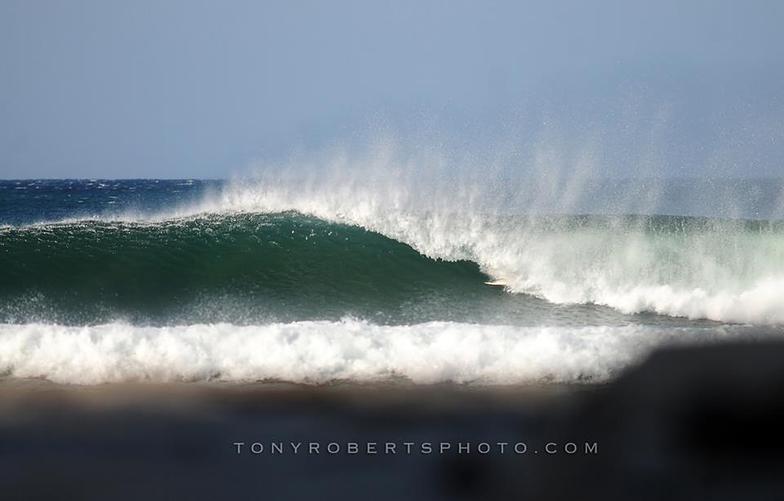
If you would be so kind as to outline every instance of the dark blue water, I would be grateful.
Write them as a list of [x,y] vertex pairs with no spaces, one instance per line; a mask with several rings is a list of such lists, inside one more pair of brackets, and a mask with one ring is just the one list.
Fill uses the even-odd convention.
[[102,217],[126,214],[150,215],[173,207],[199,202],[208,192],[220,189],[223,181],[185,180],[20,180],[0,181],[0,224],[20,225],[46,221]]

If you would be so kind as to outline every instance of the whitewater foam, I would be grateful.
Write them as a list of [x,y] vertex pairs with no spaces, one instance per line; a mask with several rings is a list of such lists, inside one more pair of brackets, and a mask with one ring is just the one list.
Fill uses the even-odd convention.
[[9,376],[43,378],[60,383],[89,384],[131,381],[248,381],[279,380],[309,383],[323,383],[337,380],[374,381],[403,377],[417,383],[451,382],[485,384],[500,383],[604,381],[640,359],[655,347],[672,342],[696,342],[736,335],[750,336],[742,328],[666,329],[638,326],[600,327],[521,327],[444,322],[433,322],[403,326],[383,326],[352,319],[334,322],[312,321],[249,326],[224,324],[159,327],[145,327],[116,323],[82,327],[38,324],[0,324],[0,370]]
[[489,207],[475,201],[470,194],[451,196],[440,191],[427,197],[391,183],[388,189],[356,183],[317,188],[268,179],[255,184],[230,184],[218,198],[211,199],[206,207],[216,211],[278,212],[292,209],[327,220],[360,226],[406,243],[431,258],[476,261],[488,275],[505,283],[509,292],[531,294],[559,304],[600,304],[627,313],[651,312],[672,316],[730,322],[765,324],[784,324],[784,229],[780,223],[688,218],[669,218],[668,225],[650,226],[655,217],[586,218],[584,224],[565,217],[543,224],[535,217],[519,217],[475,210]]
[[633,189],[621,187],[612,204],[601,206],[614,215],[609,219],[596,216],[587,223],[541,224],[535,219],[556,214],[573,214],[592,190],[589,169],[565,177],[543,165],[533,177],[504,186],[504,170],[490,165],[485,175],[478,169],[458,169],[437,154],[403,161],[385,151],[359,161],[341,156],[324,162],[260,170],[255,176],[238,178],[221,189],[209,192],[200,202],[171,207],[153,214],[125,213],[108,217],[108,221],[130,221],[153,225],[167,222],[250,213],[275,213],[294,211],[332,222],[356,225],[407,244],[432,259],[475,261],[493,280],[505,283],[507,292],[533,295],[557,304],[599,304],[626,313],[651,312],[669,316],[730,322],[775,325],[784,324],[784,222],[754,221],[671,217],[667,225],[650,227],[651,215],[630,220],[628,214],[655,214],[662,183],[643,183]]

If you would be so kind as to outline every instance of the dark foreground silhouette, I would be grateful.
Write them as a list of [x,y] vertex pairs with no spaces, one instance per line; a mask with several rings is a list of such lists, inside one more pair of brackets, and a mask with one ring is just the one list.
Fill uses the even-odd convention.
[[417,386],[401,382],[375,385],[339,384],[316,387],[271,383],[244,385],[207,384],[64,386],[38,381],[10,379],[0,382],[0,491],[3,499],[224,499],[238,497],[257,499],[637,499],[784,499],[784,343],[763,341],[662,350],[609,385],[486,387],[449,385]]

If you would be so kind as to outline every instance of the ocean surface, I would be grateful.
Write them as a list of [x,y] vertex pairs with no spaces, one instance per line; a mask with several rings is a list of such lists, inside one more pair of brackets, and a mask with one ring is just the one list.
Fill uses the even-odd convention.
[[468,190],[456,183],[412,183],[369,177],[362,182],[258,178],[227,181],[171,180],[44,180],[0,181],[0,372],[13,377],[38,377],[68,384],[128,381],[290,381],[310,383],[404,379],[419,382],[511,383],[605,381],[662,344],[713,342],[717,340],[781,335],[784,318],[784,183],[778,180],[738,181],[690,180],[586,183],[557,196],[543,194],[543,186],[496,185],[490,190]]

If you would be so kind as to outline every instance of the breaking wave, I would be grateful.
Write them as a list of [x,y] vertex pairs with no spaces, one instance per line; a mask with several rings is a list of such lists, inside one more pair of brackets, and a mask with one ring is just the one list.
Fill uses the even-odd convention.
[[400,378],[417,383],[453,382],[486,384],[499,383],[604,381],[651,351],[655,346],[668,341],[708,341],[738,334],[750,338],[749,329],[740,326],[692,330],[638,326],[606,327],[522,327],[441,322],[431,322],[413,325],[382,326],[352,319],[336,321],[308,321],[251,326],[225,324],[158,327],[143,327],[117,323],[92,326],[22,325],[0,324],[0,371],[15,377],[38,377],[61,383],[90,384],[131,381],[222,381],[233,382],[280,380],[309,383],[325,383],[335,381],[386,381]]
[[684,318],[756,324],[784,324],[784,221],[715,218],[691,216],[575,215],[529,214],[522,216],[489,204],[486,197],[457,192],[451,197],[442,191],[412,198],[411,191],[389,189],[385,196],[379,196],[377,187],[350,186],[345,189],[287,188],[291,183],[260,182],[256,185],[233,185],[203,207],[215,211],[268,212],[295,210],[324,220],[359,226],[407,244],[427,257],[449,261],[471,261],[510,293],[532,295],[557,304],[601,304],[627,314],[646,312]]

